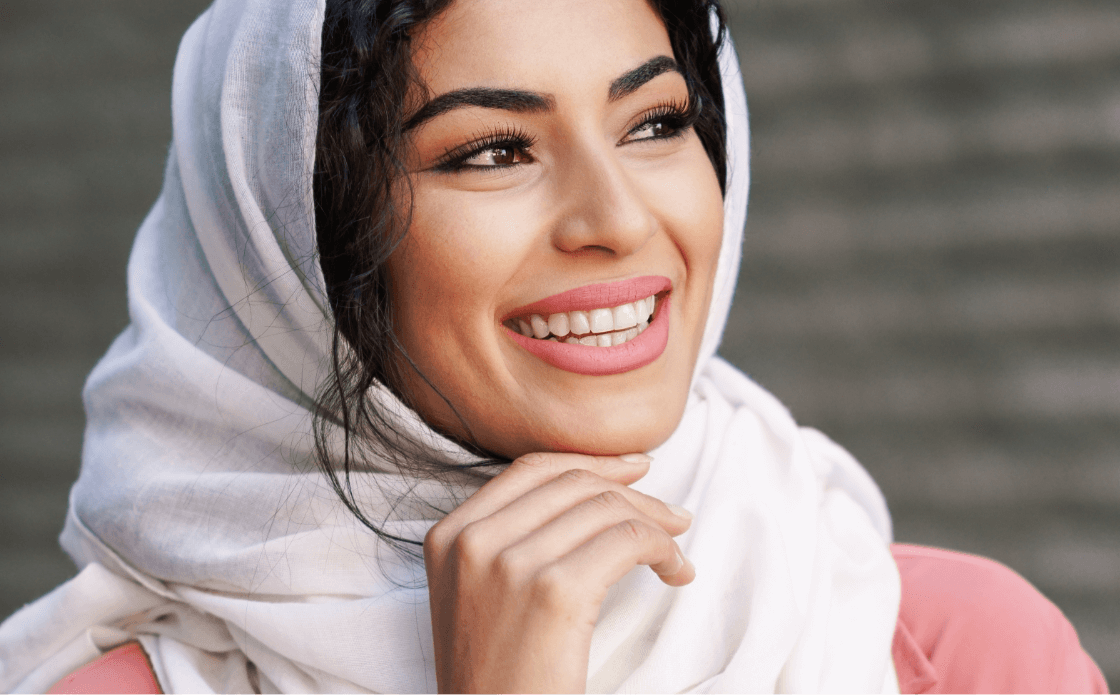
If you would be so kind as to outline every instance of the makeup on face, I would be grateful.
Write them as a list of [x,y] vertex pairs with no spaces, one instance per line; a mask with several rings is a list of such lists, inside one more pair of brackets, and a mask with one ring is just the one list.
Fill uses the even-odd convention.
[[693,127],[695,106],[660,19],[644,0],[558,0],[530,4],[519,0],[459,0],[417,36],[415,62],[428,91],[427,100],[410,116],[412,216],[409,231],[388,264],[398,333],[414,377],[400,388],[423,418],[444,431],[511,458],[533,451],[576,451],[599,454],[645,451],[661,443],[678,426],[707,315],[722,233],[722,198],[717,177]]

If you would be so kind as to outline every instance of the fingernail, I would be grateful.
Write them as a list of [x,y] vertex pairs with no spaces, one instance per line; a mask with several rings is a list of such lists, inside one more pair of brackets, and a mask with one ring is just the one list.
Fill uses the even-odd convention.
[[682,569],[685,568],[689,569],[693,573],[695,573],[695,568],[689,559],[683,556],[680,556],[682,560]]
[[678,565],[676,569],[673,573],[675,574],[685,567],[688,561],[684,557],[678,549],[676,554],[678,562]]
[[674,504],[666,503],[666,505],[671,512],[682,519],[691,520],[695,517],[690,511],[680,506]]
[[687,561],[678,550],[676,554],[677,565],[673,569],[664,571],[660,576],[670,576],[676,574],[684,568]]
[[650,463],[653,459],[648,455],[640,453],[630,453],[619,456],[619,459],[628,463]]

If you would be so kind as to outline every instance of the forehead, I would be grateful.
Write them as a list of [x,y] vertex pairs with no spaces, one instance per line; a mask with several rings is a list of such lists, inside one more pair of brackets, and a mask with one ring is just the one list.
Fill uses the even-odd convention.
[[518,87],[541,92],[562,92],[564,87],[602,82],[604,95],[610,81],[652,57],[673,54],[666,31],[647,0],[455,0],[448,9],[425,27],[414,43],[414,62],[433,95],[468,86]]

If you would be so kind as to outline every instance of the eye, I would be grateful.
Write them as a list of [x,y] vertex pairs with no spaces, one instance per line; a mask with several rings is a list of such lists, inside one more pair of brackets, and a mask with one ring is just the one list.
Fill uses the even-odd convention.
[[435,170],[446,173],[464,172],[471,170],[493,170],[513,167],[535,161],[529,152],[536,141],[524,132],[514,130],[497,132],[477,138],[444,154]]
[[646,122],[630,132],[628,139],[632,141],[639,140],[665,137],[674,133],[677,129],[673,127],[664,120],[656,120],[658,121]]
[[482,150],[461,161],[461,166],[486,168],[510,166],[531,161],[526,152],[512,145],[491,147]]
[[691,100],[688,102],[663,104],[652,109],[641,116],[639,123],[628,131],[622,142],[627,143],[656,140],[665,140],[683,135],[695,122],[699,111]]

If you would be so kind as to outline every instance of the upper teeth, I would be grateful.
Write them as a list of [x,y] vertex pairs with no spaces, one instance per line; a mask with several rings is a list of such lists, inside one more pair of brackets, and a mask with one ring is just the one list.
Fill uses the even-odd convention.
[[527,321],[522,318],[516,320],[518,331],[528,337],[544,339],[550,336],[562,338],[570,334],[574,336],[609,333],[635,327],[644,328],[654,310],[656,298],[652,295],[643,299],[616,307],[595,309],[588,311],[575,311],[551,314],[546,317],[538,314],[531,315]]

